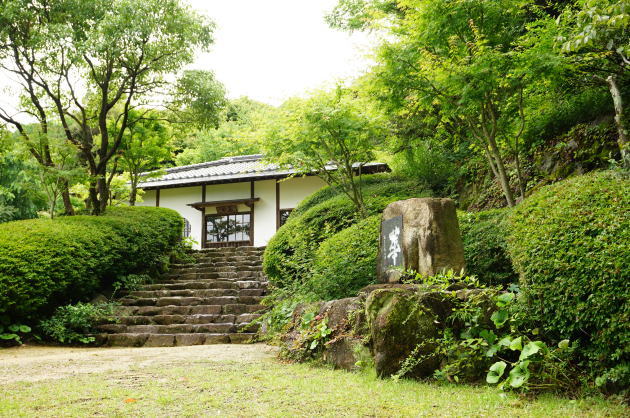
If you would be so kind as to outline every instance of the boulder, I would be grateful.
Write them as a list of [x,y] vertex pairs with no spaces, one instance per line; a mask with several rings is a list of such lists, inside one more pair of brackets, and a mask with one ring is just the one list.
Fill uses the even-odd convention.
[[365,346],[364,342],[361,338],[352,336],[341,336],[326,344],[321,358],[327,363],[336,368],[348,370],[356,370],[359,366],[356,364],[360,361],[364,361],[369,360],[370,356],[369,348]]
[[435,370],[439,368],[440,360],[439,356],[434,353],[436,347],[433,339],[438,337],[443,326],[443,321],[449,314],[451,305],[448,298],[441,292],[421,291],[419,287],[396,287],[374,290],[368,297],[365,306],[369,327],[376,371],[380,377],[388,377],[400,371],[406,359],[413,355],[418,360],[404,375],[408,377],[421,378],[431,376]]
[[381,237],[379,245],[379,254],[377,264],[377,275],[380,283],[397,283],[400,279],[402,270],[412,270],[424,275],[429,276],[451,269],[457,272],[462,271],[465,267],[462,241],[453,200],[436,198],[414,198],[391,203],[387,206],[382,215]]

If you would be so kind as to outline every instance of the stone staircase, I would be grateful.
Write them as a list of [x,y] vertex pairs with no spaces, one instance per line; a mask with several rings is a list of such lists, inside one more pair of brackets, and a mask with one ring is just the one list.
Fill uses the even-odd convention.
[[174,265],[163,281],[155,284],[147,284],[119,300],[121,304],[118,323],[101,325],[97,341],[104,345],[115,346],[158,347],[251,342],[258,327],[257,323],[252,324],[264,307],[259,304],[266,291],[267,283],[262,271],[262,254],[265,248],[255,247],[205,249],[195,253],[196,263]]

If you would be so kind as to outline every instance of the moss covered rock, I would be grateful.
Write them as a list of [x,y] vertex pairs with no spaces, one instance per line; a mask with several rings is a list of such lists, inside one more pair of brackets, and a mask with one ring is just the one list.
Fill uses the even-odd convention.
[[[369,326],[376,371],[380,377],[387,377],[399,372],[404,361],[415,351],[415,357],[419,359],[411,370],[406,371],[405,376],[420,378],[430,376],[439,366],[441,360],[434,354],[435,344],[432,340],[439,336],[440,326],[440,316],[435,312],[435,307],[440,305],[441,294],[433,292],[419,292],[417,288],[398,287],[374,290],[368,297],[366,303],[366,312]],[[448,310],[448,302],[444,299],[444,311]]]

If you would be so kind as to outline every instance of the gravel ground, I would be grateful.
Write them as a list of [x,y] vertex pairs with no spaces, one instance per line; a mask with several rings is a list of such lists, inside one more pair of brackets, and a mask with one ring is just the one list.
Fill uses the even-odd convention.
[[58,347],[26,345],[14,348],[0,349],[0,385],[18,382],[33,382],[51,379],[57,379],[84,374],[118,370],[123,371],[157,365],[174,365],[202,361],[219,362],[234,361],[247,363],[275,357],[277,349],[263,344],[243,345],[233,345],[214,345],[156,348],[94,348]]

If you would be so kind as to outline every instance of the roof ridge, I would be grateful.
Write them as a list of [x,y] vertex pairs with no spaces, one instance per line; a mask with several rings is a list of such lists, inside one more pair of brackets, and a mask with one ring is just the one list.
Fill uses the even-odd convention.
[[172,167],[166,169],[150,171],[150,172],[141,173],[141,176],[145,176],[152,173],[160,172],[164,172],[167,174],[178,173],[202,168],[218,166],[235,162],[242,162],[259,161],[263,158],[263,154],[253,154],[249,155],[245,155],[224,157],[218,160],[181,166]]

